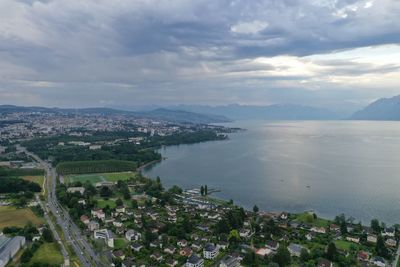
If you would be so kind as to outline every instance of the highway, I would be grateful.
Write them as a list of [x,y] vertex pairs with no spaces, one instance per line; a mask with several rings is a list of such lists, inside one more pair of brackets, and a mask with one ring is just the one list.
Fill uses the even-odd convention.
[[[18,147],[18,149],[31,157],[39,163],[45,170],[47,174],[47,200],[46,207],[52,212],[56,219],[56,223],[61,227],[66,244],[62,244],[62,252],[64,256],[64,259],[68,259],[68,254],[65,248],[67,244],[70,244],[81,263],[83,267],[97,266],[101,267],[105,266],[109,266],[112,264],[100,261],[100,257],[96,254],[86,239],[86,237],[82,235],[80,230],[73,221],[67,210],[64,209],[57,199],[56,193],[57,175],[56,170],[48,163],[39,158],[38,156],[26,150],[26,148]],[[49,222],[50,227],[54,227],[47,213],[45,219]],[[55,237],[59,242],[63,242],[56,233]]]

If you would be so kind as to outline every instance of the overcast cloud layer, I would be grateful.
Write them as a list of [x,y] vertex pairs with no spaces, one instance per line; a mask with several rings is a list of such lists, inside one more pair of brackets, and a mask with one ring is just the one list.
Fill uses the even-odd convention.
[[252,104],[295,103],[341,109],[353,109],[381,97],[400,94],[400,0],[311,0],[307,1],[285,0],[219,0],[95,0],[60,0],[54,1],[0,0],[0,104],[11,104],[79,107],[84,106],[164,104],[227,104],[231,103]]

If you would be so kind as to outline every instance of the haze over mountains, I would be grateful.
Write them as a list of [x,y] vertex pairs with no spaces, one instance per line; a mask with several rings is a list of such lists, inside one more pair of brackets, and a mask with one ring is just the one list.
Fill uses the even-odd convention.
[[0,105],[0,114],[16,112],[48,112],[52,113],[81,114],[129,115],[142,118],[168,120],[173,122],[210,123],[221,123],[233,120],[260,119],[273,120],[338,120],[342,119],[365,120],[400,120],[400,95],[389,98],[383,98],[378,100],[349,116],[326,109],[317,107],[305,106],[293,104],[279,104],[264,106],[256,106],[235,104],[220,106],[196,105],[179,105],[162,107],[158,106],[123,107],[106,107],[80,108],[76,109],[72,108],[25,107],[10,105]]
[[382,98],[374,102],[367,106],[363,109],[353,114],[350,118],[357,120],[400,120],[400,95],[389,98]]
[[82,108],[78,109],[68,108],[58,108],[36,107],[26,107],[10,105],[0,105],[0,114],[3,114],[19,112],[35,112],[60,113],[73,115],[74,114],[93,114],[116,115],[127,115],[134,116],[139,118],[158,119],[174,122],[207,124],[208,123],[218,123],[231,121],[229,119],[223,116],[209,114],[205,115],[192,112],[176,110],[171,110],[159,108],[148,111],[132,111],[101,107],[95,108]]

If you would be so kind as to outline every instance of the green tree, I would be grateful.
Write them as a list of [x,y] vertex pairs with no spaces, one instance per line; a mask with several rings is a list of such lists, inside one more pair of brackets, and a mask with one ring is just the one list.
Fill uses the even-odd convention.
[[50,229],[46,228],[43,231],[42,236],[45,241],[51,243],[49,242],[53,242],[54,238],[53,239],[53,235]]
[[240,242],[240,235],[238,231],[239,230],[234,229],[230,231],[228,239],[229,243],[235,245],[233,244],[238,244],[236,243]]
[[379,234],[377,241],[376,247],[376,251],[377,255],[386,258],[388,258],[389,254],[388,250],[385,245],[384,238],[380,235]]
[[253,207],[253,211],[254,213],[258,213],[259,211],[259,209],[257,205],[254,205]]
[[381,229],[379,220],[375,219],[372,219],[370,225],[373,231],[377,234],[379,234],[381,231]]
[[278,249],[277,253],[274,255],[273,260],[274,262],[278,263],[280,267],[288,266],[289,265],[291,261],[291,257],[289,252],[286,246],[282,245],[278,248]]
[[336,245],[332,242],[328,244],[327,251],[326,255],[327,259],[332,260],[330,261],[335,261],[337,257],[337,250]]
[[300,260],[304,263],[311,259],[311,256],[307,249],[302,249],[301,251]]
[[116,206],[119,207],[117,206],[122,206],[123,204],[123,202],[119,197],[116,201]]

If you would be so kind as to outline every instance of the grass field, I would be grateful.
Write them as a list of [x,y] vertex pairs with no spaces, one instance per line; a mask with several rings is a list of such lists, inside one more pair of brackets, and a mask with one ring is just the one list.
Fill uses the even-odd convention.
[[352,242],[342,240],[338,240],[334,242],[337,248],[340,249],[344,250],[349,251],[352,246],[357,247],[358,247],[358,245]]
[[44,192],[43,190],[44,176],[40,175],[42,176],[23,176],[22,178],[25,180],[37,183],[38,184],[42,187],[42,192]]
[[0,229],[1,229],[7,226],[13,226],[24,227],[28,222],[32,222],[35,225],[39,225],[43,223],[42,219],[38,217],[29,209],[18,209],[14,207],[6,206],[8,207],[0,207]]
[[307,213],[302,213],[297,215],[296,217],[296,221],[312,224],[314,226],[321,227],[325,227],[329,226],[329,221],[325,219],[320,218],[314,219],[312,215],[311,215],[306,212]]
[[44,244],[39,247],[39,248],[34,254],[30,262],[31,264],[36,263],[56,265],[61,266],[62,263],[63,265],[63,257],[56,243],[44,243]]
[[116,240],[115,238],[115,241],[114,245],[115,249],[122,249],[126,247],[127,241],[125,238],[117,238]]
[[108,205],[111,209],[112,207],[112,209],[116,207],[115,201],[117,200],[115,199],[109,199],[107,200],[99,198],[98,200],[97,198],[98,203],[97,201],[97,207],[101,208],[105,208]]
[[127,180],[132,177],[136,176],[136,172],[118,172],[116,173],[107,173],[91,174],[71,175],[66,176],[65,179],[66,183],[78,182],[84,182],[88,181],[94,184],[98,182],[105,181],[115,182],[119,180]]

